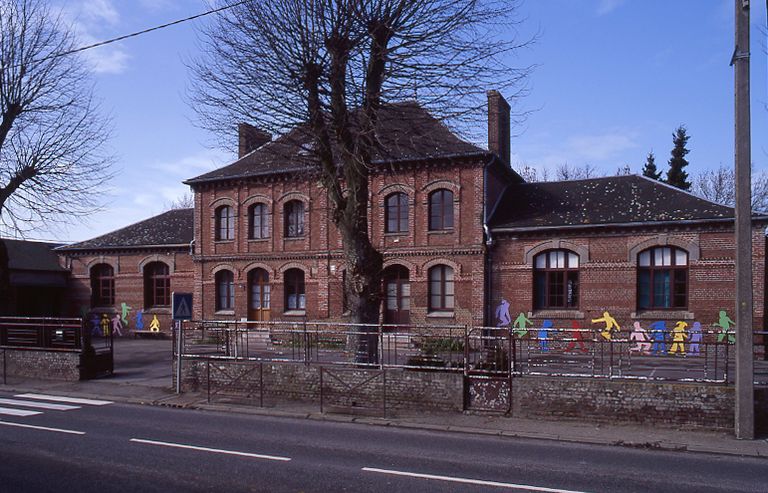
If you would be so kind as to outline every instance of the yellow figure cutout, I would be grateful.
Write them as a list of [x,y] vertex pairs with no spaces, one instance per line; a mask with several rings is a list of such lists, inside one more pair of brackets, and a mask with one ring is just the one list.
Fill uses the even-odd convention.
[[157,315],[153,315],[153,318],[151,322],[150,321],[149,330],[152,332],[160,332],[160,323],[157,317]]
[[672,339],[673,343],[671,348],[669,354],[678,354],[685,355],[685,350],[684,343],[687,339],[687,335],[686,328],[689,325],[685,322],[679,321],[673,329],[672,332]]
[[110,326],[110,321],[108,315],[104,313],[100,322],[101,330],[102,330],[102,334],[105,338],[109,336]]
[[620,325],[616,321],[609,313],[608,311],[605,311],[602,318],[594,319],[590,320],[593,324],[603,322],[605,323],[605,329],[600,333],[604,338],[609,341],[611,340],[612,331],[617,331],[621,329]]

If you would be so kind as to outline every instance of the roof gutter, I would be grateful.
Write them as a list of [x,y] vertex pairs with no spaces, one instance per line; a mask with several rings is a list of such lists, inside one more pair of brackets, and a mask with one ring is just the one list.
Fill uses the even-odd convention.
[[151,245],[132,245],[130,246],[122,245],[94,247],[72,247],[64,246],[55,248],[54,251],[68,252],[70,251],[75,252],[90,251],[113,250],[126,250],[147,249],[176,248],[182,248],[189,249],[189,243],[183,243],[181,244]]
[[[694,225],[712,223],[734,223],[734,218],[715,218],[711,219],[685,220],[652,221],[642,222],[609,223],[548,226],[512,227],[499,227],[491,228],[491,232],[500,233],[537,232],[543,231],[562,230],[595,229],[601,229],[618,227],[621,228],[629,227],[667,225],[673,224],[678,225]],[[752,223],[763,222],[768,222],[768,216],[756,216],[752,218]]]

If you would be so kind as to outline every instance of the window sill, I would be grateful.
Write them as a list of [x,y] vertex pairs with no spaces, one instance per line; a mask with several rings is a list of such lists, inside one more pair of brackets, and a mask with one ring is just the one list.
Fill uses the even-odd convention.
[[236,241],[233,239],[221,239],[219,240],[214,240],[214,244],[216,245],[221,244],[226,244],[233,243]]
[[270,239],[270,237],[267,237],[263,238],[249,238],[247,239],[248,243],[261,243],[268,242]]
[[674,309],[654,309],[650,310],[646,310],[633,312],[629,315],[632,320],[643,319],[662,319],[693,320],[695,317],[694,313],[686,310]]
[[305,240],[306,238],[306,236],[291,237],[287,237],[287,236],[282,239],[285,241],[298,241]]
[[167,306],[163,307],[155,306],[157,307],[151,307],[144,310],[144,313],[151,313],[170,314],[171,312],[171,307]]
[[90,312],[107,312],[114,313],[118,311],[115,306],[111,305],[98,305],[100,306],[95,306],[90,308]]
[[528,317],[534,319],[585,319],[585,314],[577,309],[542,309],[527,313]]
[[447,235],[452,234],[456,231],[452,228],[451,229],[439,230],[428,230],[427,233],[429,235]]
[[300,316],[302,317],[306,315],[306,310],[288,310],[283,313],[284,316]]
[[234,316],[236,311],[232,310],[218,310],[214,312],[214,315],[219,316]]
[[407,237],[409,234],[408,230],[404,232],[386,232],[385,231],[384,236],[388,238],[391,237]]
[[427,313],[426,317],[429,318],[455,318],[455,312],[451,311],[435,311]]

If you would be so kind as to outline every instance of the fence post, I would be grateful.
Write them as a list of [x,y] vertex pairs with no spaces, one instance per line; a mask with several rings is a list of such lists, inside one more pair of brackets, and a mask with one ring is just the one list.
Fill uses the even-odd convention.
[[320,395],[320,409],[321,415],[323,412],[323,403],[324,405],[323,398],[323,367],[320,367],[319,372]]
[[464,373],[465,377],[469,375],[469,353],[470,349],[469,342],[469,330],[468,325],[464,325]]
[[[384,368],[384,352],[383,327],[381,318],[378,325],[378,338],[379,342],[377,350],[378,361],[379,363],[379,368],[382,369]],[[386,410],[385,415],[386,417]]]

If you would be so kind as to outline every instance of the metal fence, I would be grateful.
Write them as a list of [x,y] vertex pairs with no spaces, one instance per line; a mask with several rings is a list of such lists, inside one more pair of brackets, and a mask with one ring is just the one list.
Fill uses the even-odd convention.
[[[650,330],[641,334],[631,331],[614,331],[605,336],[600,329],[550,328],[519,330],[493,327],[393,325],[369,325],[316,322],[189,321],[182,324],[182,357],[245,361],[282,362],[379,368],[398,368],[461,372],[468,376],[511,376],[538,375],[619,379],[725,383],[733,380],[734,333],[711,329],[683,332],[672,329]],[[755,383],[768,385],[768,369],[764,344],[766,332],[755,332]]]
[[15,317],[0,317],[0,346],[32,348],[57,349],[68,349],[77,350],[83,348],[83,335],[82,320],[78,318]]

